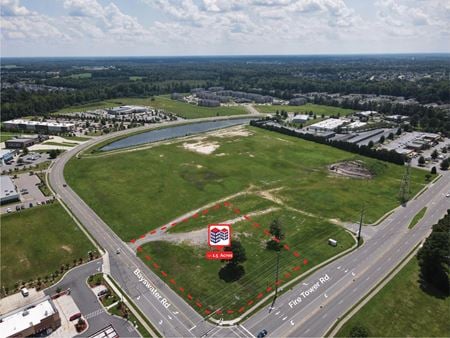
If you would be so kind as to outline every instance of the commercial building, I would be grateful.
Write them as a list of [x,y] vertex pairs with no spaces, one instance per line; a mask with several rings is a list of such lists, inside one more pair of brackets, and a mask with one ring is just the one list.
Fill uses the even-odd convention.
[[115,115],[126,115],[140,113],[146,113],[148,112],[148,108],[140,106],[136,106],[126,105],[125,106],[121,106],[108,109],[107,110],[108,114]]
[[399,115],[387,115],[389,116],[385,116],[385,120],[393,122],[395,122],[399,123],[404,122],[409,120],[409,116]]
[[307,128],[309,130],[326,132],[324,131],[334,131],[340,126],[341,126],[347,122],[343,120],[340,119],[330,118],[328,119],[327,119],[311,125]]
[[351,123],[347,125],[346,124],[346,128],[349,130],[360,128],[368,124],[365,122],[360,121],[356,121]]
[[361,111],[363,112],[358,112],[354,114],[358,117],[359,117],[361,121],[368,121],[370,117],[372,117],[378,115],[378,112],[376,111]]
[[61,320],[58,311],[49,296],[46,297],[35,302],[10,312],[4,315],[0,316],[0,338],[13,337],[20,337],[35,336],[39,334],[43,334],[47,335],[61,326]]
[[11,149],[23,149],[29,147],[33,145],[41,142],[48,139],[48,135],[25,135],[5,141],[5,144],[6,148]]
[[48,134],[61,133],[72,131],[75,129],[75,124],[67,122],[55,122],[39,121],[35,121],[18,119],[3,122],[3,126],[6,130],[36,132],[44,134]]
[[7,149],[3,149],[1,150],[0,151],[0,165],[7,163],[13,159],[15,152]]
[[304,123],[308,121],[309,119],[309,115],[305,114],[299,114],[292,117],[292,122],[295,123]]
[[11,202],[20,201],[20,196],[15,185],[9,176],[3,175],[1,176],[0,177],[0,204],[10,203]]

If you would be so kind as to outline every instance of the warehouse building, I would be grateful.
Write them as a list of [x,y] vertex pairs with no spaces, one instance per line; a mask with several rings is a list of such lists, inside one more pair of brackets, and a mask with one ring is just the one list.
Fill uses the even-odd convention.
[[9,176],[3,175],[1,176],[0,177],[0,204],[4,204],[12,202],[20,201],[20,196],[15,185]]
[[46,122],[17,119],[8,121],[3,122],[4,129],[14,131],[21,131],[36,132],[44,134],[48,134],[63,133],[75,130],[75,124],[67,122]]
[[323,132],[334,131],[339,127],[346,123],[346,121],[340,119],[330,118],[328,119],[327,119],[311,125],[307,128],[310,130],[319,131]]
[[298,114],[292,117],[292,123],[302,123],[300,124],[306,123],[309,119],[309,115],[305,114]]
[[0,337],[22,337],[42,335],[47,335],[54,331],[61,326],[61,320],[58,311],[48,295],[44,298],[15,310],[4,315],[0,316]]

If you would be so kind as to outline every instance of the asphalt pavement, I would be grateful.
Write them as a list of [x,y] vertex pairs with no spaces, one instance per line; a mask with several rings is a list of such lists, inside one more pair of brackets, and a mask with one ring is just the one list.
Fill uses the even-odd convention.
[[[138,128],[115,133],[89,141],[62,154],[52,165],[49,176],[51,185],[59,197],[102,247],[109,253],[110,273],[125,293],[129,295],[137,306],[164,336],[173,337],[213,336],[232,337],[256,336],[262,329],[266,329],[269,335],[274,337],[285,336],[321,336],[344,314],[363,297],[429,234],[432,224],[436,223],[450,207],[450,200],[444,196],[450,191],[450,172],[443,173],[443,177],[433,184],[420,196],[406,205],[396,208],[394,212],[374,229],[371,229],[371,237],[367,239],[362,247],[318,270],[292,289],[278,298],[275,303],[275,308],[270,311],[266,308],[259,311],[241,325],[230,327],[219,327],[208,322],[170,288],[139,259],[127,244],[122,241],[69,186],[64,187],[63,169],[68,160],[81,150],[112,137],[138,130]],[[425,216],[412,230],[408,229],[409,222],[425,205],[429,207]],[[147,280],[153,289],[145,287],[143,280]],[[140,273],[140,280],[134,272],[138,269]],[[119,247],[121,254],[115,254]],[[176,125],[176,121],[169,124]],[[203,121],[208,119],[197,119]]]
[[51,296],[55,294],[58,287],[62,290],[66,290],[70,288],[72,297],[82,314],[87,320],[89,325],[88,330],[82,333],[79,337],[87,337],[111,324],[120,337],[140,337],[139,333],[135,330],[132,324],[123,319],[111,315],[105,311],[94,293],[87,284],[87,278],[91,275],[98,273],[102,271],[102,258],[96,260],[77,267],[71,270],[56,284],[44,291],[45,294]]

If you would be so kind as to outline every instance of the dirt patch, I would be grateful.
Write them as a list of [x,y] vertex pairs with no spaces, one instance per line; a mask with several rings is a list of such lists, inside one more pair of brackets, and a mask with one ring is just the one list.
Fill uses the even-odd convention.
[[253,133],[243,126],[235,126],[237,127],[233,127],[219,130],[210,134],[212,136],[221,138],[232,137],[245,137],[253,135]]
[[188,142],[183,143],[183,148],[187,150],[196,152],[201,154],[205,154],[208,155],[212,153],[220,146],[217,142],[211,141],[210,142],[204,141],[197,141],[199,142],[191,143],[186,143]]
[[373,176],[369,169],[365,167],[364,163],[361,161],[347,161],[333,164],[328,167],[329,171],[336,175],[341,176],[352,178],[363,179],[371,179]]
[[72,248],[68,246],[64,245],[62,245],[61,248],[67,252],[70,253],[72,253]]

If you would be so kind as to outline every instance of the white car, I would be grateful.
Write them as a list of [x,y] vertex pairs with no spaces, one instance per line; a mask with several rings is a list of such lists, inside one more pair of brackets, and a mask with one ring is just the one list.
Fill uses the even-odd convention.
[[12,209],[11,208],[7,208],[6,212],[7,210],[7,213],[11,213],[12,211]]
[[444,195],[448,198],[450,198],[450,193],[446,193],[448,194]]

